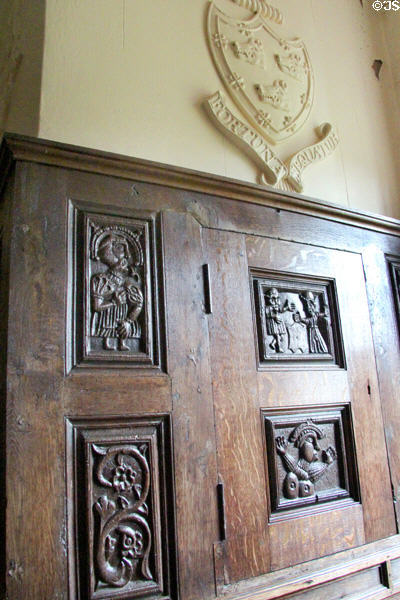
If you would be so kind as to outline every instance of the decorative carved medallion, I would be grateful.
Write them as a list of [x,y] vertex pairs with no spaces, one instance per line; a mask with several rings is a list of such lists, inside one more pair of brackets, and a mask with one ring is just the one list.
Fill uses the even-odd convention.
[[291,364],[309,361],[323,365],[335,365],[344,368],[344,355],[340,332],[338,308],[334,282],[298,277],[291,279],[285,276],[281,278],[264,276],[253,274],[253,283],[255,300],[260,366],[276,361]]
[[71,344],[72,352],[71,367],[77,364],[83,367],[84,363],[138,366],[156,366],[159,361],[157,288],[153,232],[154,224],[151,218],[137,219],[93,213],[72,206],[72,244],[74,292],[72,318]]
[[[166,466],[163,461],[169,456],[168,437],[169,424],[165,418],[155,417],[144,419],[112,419],[108,421],[82,420],[68,420],[67,427],[70,466],[73,472],[74,490],[69,504],[77,527],[71,538],[77,558],[74,568],[76,584],[80,592],[79,599],[134,598],[150,594],[168,597],[173,556],[169,555],[168,536],[171,532],[172,522],[167,524],[166,501],[171,513],[174,501],[165,487]],[[86,520],[82,518],[86,512]]]
[[[208,21],[208,40],[217,70],[231,98],[249,123],[250,127],[233,117],[261,138],[268,149],[268,155],[275,153],[269,144],[277,144],[296,134],[308,119],[313,104],[314,90],[313,74],[309,55],[302,39],[285,39],[271,26],[271,22],[282,24],[282,14],[264,0],[211,0]],[[263,182],[269,185],[288,187],[300,193],[303,189],[301,173],[306,166],[327,156],[337,145],[338,139],[330,124],[324,123],[317,130],[318,139],[316,144],[302,149],[295,154],[307,156],[302,169],[293,166],[293,157],[285,161],[286,168],[275,172],[271,176],[270,169],[262,167]],[[230,112],[220,91],[205,102],[207,111],[218,127],[235,143],[243,146],[243,136],[226,124],[226,111]],[[246,149],[260,165],[260,154],[251,145]],[[223,110],[216,110],[215,105],[217,101],[223,105]]]
[[319,504],[334,500],[349,499],[357,502],[359,497],[357,473],[350,410],[350,405],[337,405],[308,410],[301,414],[296,414],[298,409],[282,409],[278,411],[262,410],[265,427],[267,447],[268,466],[272,512]]

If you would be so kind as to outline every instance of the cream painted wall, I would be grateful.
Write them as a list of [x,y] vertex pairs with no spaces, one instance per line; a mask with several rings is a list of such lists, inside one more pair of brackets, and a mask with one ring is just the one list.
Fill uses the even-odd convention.
[[[47,0],[41,94],[39,137],[106,150],[255,182],[258,172],[249,159],[215,129],[202,108],[202,101],[222,86],[211,59],[205,36],[205,21],[209,0]],[[399,51],[400,13],[375,13],[370,7],[370,0],[344,0],[276,0],[274,4],[282,11],[285,20],[280,29],[283,35],[303,37],[310,53],[316,81],[314,106],[304,129],[287,144],[277,147],[281,158],[315,140],[313,128],[327,120],[336,125],[341,142],[334,154],[305,171],[305,194],[332,202],[400,218],[400,160],[397,148],[400,138],[400,71],[395,59]],[[378,82],[371,67],[374,58],[381,58],[384,63]]]
[[38,133],[43,45],[44,27],[45,0],[2,0],[0,4],[0,134],[6,130],[34,136]]

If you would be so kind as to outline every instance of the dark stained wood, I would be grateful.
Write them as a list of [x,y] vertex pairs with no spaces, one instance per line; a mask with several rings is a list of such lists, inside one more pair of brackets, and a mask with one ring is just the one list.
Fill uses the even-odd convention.
[[214,301],[213,314],[209,316],[210,341],[212,364],[212,373],[218,452],[218,470],[225,487],[226,527],[226,578],[233,581],[267,572],[270,567],[268,533],[266,526],[268,512],[264,478],[264,468],[260,413],[258,409],[255,363],[254,338],[248,333],[253,331],[245,243],[243,236],[209,230],[204,235],[204,240],[207,245],[213,293],[218,302]]
[[218,538],[217,498],[216,493],[217,479],[214,423],[207,327],[207,317],[204,311],[204,290],[202,276],[202,266],[204,262],[200,226],[191,216],[166,212],[163,216],[163,244],[165,259],[165,281],[167,304],[175,307],[168,315],[168,370],[172,381],[174,454],[175,458],[178,547],[178,559],[181,566],[179,575],[181,598],[197,600],[213,597],[215,590],[213,563],[213,544]]
[[[272,260],[275,271],[299,273],[335,278],[338,296],[339,308],[347,366],[346,372],[347,384],[346,396],[350,399],[352,404],[360,479],[366,541],[370,541],[395,533],[395,523],[393,517],[391,491],[377,381],[372,339],[369,323],[368,308],[361,257],[353,253],[343,253],[310,246],[260,238],[249,237],[246,242],[250,266],[261,269]],[[306,379],[300,385],[299,396],[302,395],[304,405],[310,402],[314,404],[325,403],[324,396],[325,389],[330,389],[329,381],[330,373],[325,372],[319,380],[316,378],[309,381],[320,381],[318,387],[308,387]],[[294,385],[283,389],[283,381],[289,384],[290,376],[285,374],[282,381],[280,372],[274,375],[274,389],[283,390],[287,389],[287,399],[275,400],[270,392],[271,402],[290,404]],[[379,481],[379,501],[377,501],[376,481]],[[333,396],[328,390],[328,398]]]
[[191,170],[124,156],[55,142],[11,134],[5,134],[5,142],[17,160],[33,162],[49,165],[56,165],[72,169],[105,174],[122,178],[135,179],[151,183],[163,184],[168,186],[203,192],[246,202],[258,203],[262,205],[273,206],[278,210],[285,209],[323,217],[341,222],[368,227],[388,233],[399,233],[399,223],[394,219],[351,209],[310,198],[294,193],[278,191],[257,185]]
[[[120,419],[150,419],[171,415],[173,451],[165,449],[165,473],[171,482],[170,497],[164,501],[165,514],[176,523],[176,536],[169,534],[170,592],[175,600],[175,546],[179,567],[178,584],[181,600],[223,598],[276,599],[293,595],[297,599],[323,600],[396,597],[400,592],[400,541],[396,533],[395,512],[400,492],[399,427],[400,345],[387,259],[400,260],[400,224],[395,220],[359,213],[292,194],[163,165],[11,135],[2,145],[3,199],[2,209],[3,236],[1,337],[3,354],[8,345],[8,363],[3,362],[4,393],[7,397],[7,569],[8,598],[42,600],[67,598],[75,548],[71,536],[71,511],[65,503],[65,471],[71,479],[72,460],[65,446],[65,420],[114,424]],[[70,340],[67,283],[71,281],[71,256],[65,244],[68,230],[67,209],[72,203],[128,224],[144,215],[155,222],[154,259],[160,334],[155,343],[163,361],[155,370],[99,366],[66,369],[65,358]],[[351,505],[333,501],[329,510],[292,509],[295,518],[271,516],[261,409],[301,410],[351,405],[362,503]],[[316,363],[313,368],[259,370],[249,268],[336,280],[339,309],[347,370],[334,363],[328,371]],[[224,502],[217,505],[217,483],[224,485]],[[204,265],[209,263],[209,285],[204,285]]]

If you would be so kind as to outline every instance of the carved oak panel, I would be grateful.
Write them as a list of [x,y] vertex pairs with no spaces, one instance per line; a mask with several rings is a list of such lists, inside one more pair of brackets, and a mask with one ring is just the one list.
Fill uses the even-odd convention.
[[[355,450],[352,426],[350,404],[306,409],[299,413],[297,409],[261,410],[265,429],[266,449],[272,514],[311,506],[313,508],[330,501],[346,500],[352,502],[359,500],[359,490]],[[298,516],[297,509],[294,516]]]
[[133,218],[116,214],[103,214],[92,212],[89,207],[70,204],[70,246],[69,251],[71,289],[69,301],[71,325],[67,335],[67,372],[74,366],[159,366],[160,358],[159,335],[159,287],[157,283],[157,274],[154,218],[147,216]]
[[149,595],[169,597],[173,595],[174,583],[173,496],[171,482],[167,482],[167,477],[172,479],[171,466],[170,429],[168,416],[144,418],[67,419],[69,492],[70,542],[71,563],[70,568],[72,597],[91,600],[136,598]]
[[334,280],[329,280],[291,275],[269,274],[252,272],[256,319],[259,368],[263,369],[269,365],[301,366],[306,363],[325,368],[336,367],[345,368],[344,350],[342,340],[336,290]]

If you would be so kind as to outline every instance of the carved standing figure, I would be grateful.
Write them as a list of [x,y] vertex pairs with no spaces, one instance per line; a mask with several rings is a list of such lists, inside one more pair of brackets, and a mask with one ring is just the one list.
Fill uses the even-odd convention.
[[284,353],[287,349],[287,339],[288,335],[286,325],[282,315],[287,310],[293,311],[295,308],[294,303],[289,307],[287,303],[282,307],[279,291],[275,288],[269,288],[265,295],[266,305],[265,311],[266,319],[266,334],[273,337],[270,347],[278,353]]
[[307,326],[308,341],[309,347],[309,352],[315,354],[328,353],[329,351],[326,343],[319,329],[318,322],[320,318],[326,318],[326,314],[323,312],[319,312],[317,308],[316,299],[314,295],[311,291],[307,291],[300,294],[299,297],[303,305],[306,317],[303,321]]
[[324,451],[322,451],[322,462],[319,458],[318,453],[320,450],[317,440],[323,438],[323,432],[310,420],[301,424],[293,430],[289,437],[289,442],[293,442],[294,447],[298,448],[299,456],[297,460],[287,451],[287,440],[283,435],[276,438],[276,448],[278,453],[281,457],[283,464],[287,472],[283,485],[283,493],[289,499],[293,499],[307,497],[314,495],[314,483],[321,478],[329,466],[333,463],[336,458],[336,451],[331,445]]
[[[140,234],[129,230],[121,226],[114,225],[96,228],[91,241],[91,258],[100,262],[107,267],[107,271],[94,274],[91,279],[91,299],[92,311],[91,336],[103,338],[103,346],[105,350],[116,350],[125,351],[130,349],[125,340],[131,338],[140,338],[141,333],[140,326],[137,320],[143,308],[144,299],[141,289],[140,277],[135,268],[143,263],[142,251],[138,239]],[[117,348],[112,344],[111,339],[117,339]]]

